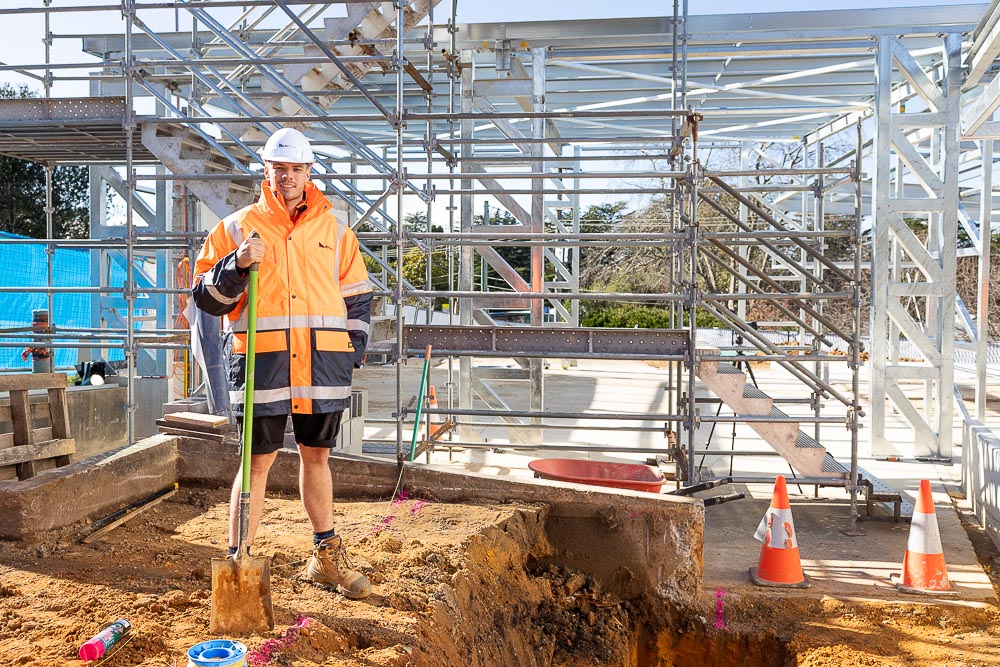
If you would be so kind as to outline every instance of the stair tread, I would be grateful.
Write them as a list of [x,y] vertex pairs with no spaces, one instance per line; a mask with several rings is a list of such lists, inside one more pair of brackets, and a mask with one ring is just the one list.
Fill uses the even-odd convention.
[[817,441],[811,436],[802,431],[799,431],[796,437],[795,446],[799,448],[817,448],[824,449],[823,445]]
[[744,388],[742,396],[745,398],[766,399],[772,398],[752,384],[747,384]]
[[739,374],[743,374],[743,371],[732,364],[727,362],[719,362],[715,371],[719,374],[730,374],[734,375]]
[[859,466],[858,471],[859,477],[869,484],[870,490],[867,494],[870,500],[899,504],[899,514],[901,518],[912,518],[914,511],[914,504],[908,498],[898,491],[890,487],[867,470]]
[[823,472],[849,474],[849,469],[835,459],[828,452],[823,460],[822,469]]

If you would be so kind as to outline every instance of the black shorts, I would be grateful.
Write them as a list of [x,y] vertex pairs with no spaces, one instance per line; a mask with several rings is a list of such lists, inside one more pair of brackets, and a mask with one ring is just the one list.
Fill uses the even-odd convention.
[[[334,447],[340,426],[342,412],[315,414],[292,414],[292,421],[295,438],[295,442],[307,447],[330,448]],[[251,452],[253,455],[268,454],[283,448],[287,415],[273,416],[253,417]],[[243,426],[243,416],[237,416],[237,422],[241,430]]]

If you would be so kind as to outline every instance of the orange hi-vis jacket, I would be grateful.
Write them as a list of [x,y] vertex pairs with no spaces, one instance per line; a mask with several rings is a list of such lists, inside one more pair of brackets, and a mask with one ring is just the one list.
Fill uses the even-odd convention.
[[208,235],[196,263],[193,298],[200,309],[222,318],[231,404],[236,414],[242,414],[247,327],[246,294],[249,274],[236,268],[236,248],[255,230],[263,240],[267,250],[259,266],[254,398],[254,416],[340,412],[349,405],[353,370],[360,362],[369,336],[372,292],[356,235],[331,213],[331,204],[312,182],[306,183],[304,207],[293,224],[282,201],[265,182],[259,201],[224,218]]

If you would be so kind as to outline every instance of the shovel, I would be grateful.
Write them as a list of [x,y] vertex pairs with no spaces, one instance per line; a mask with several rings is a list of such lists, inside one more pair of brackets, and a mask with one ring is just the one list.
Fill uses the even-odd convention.
[[250,510],[250,469],[254,397],[255,349],[258,277],[258,263],[253,263],[250,268],[247,304],[248,324],[245,369],[244,417],[241,442],[242,463],[241,467],[242,481],[239,508],[237,553],[233,556],[212,559],[212,594],[210,632],[217,635],[240,634],[273,630],[274,622],[270,587],[268,558],[250,557],[247,539]]

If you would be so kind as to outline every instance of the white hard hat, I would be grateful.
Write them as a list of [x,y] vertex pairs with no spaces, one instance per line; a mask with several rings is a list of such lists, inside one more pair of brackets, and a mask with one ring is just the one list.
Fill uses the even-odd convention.
[[303,133],[293,128],[283,128],[273,133],[259,152],[263,160],[272,162],[303,163],[307,164],[314,162],[314,156],[309,141]]

